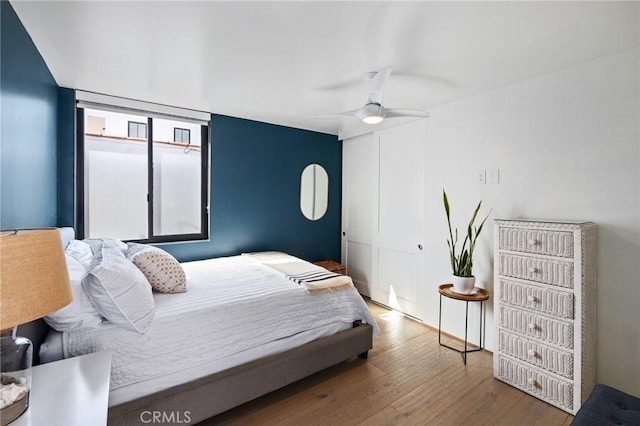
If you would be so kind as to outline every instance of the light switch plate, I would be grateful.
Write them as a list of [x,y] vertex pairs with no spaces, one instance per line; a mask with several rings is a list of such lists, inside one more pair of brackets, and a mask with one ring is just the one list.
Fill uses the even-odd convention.
[[480,184],[485,184],[486,182],[486,170],[482,169],[483,170],[478,170],[477,175],[477,183]]
[[488,169],[486,175],[486,183],[491,184],[498,184],[500,180],[500,176],[499,169]]

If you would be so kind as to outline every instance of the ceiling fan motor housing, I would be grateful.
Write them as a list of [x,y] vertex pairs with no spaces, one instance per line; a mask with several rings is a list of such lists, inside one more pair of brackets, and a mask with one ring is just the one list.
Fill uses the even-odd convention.
[[383,106],[379,103],[373,102],[369,102],[364,106],[362,107],[361,112],[362,117],[360,118],[366,123],[371,124],[375,124],[381,122],[385,117],[385,110]]

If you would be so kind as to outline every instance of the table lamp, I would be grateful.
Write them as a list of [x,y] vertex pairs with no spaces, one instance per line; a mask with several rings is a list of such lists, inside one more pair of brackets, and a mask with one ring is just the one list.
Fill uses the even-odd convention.
[[62,308],[72,301],[72,296],[60,233],[56,228],[0,231],[0,418],[0,425],[4,426],[19,417],[28,408],[31,383],[32,345],[28,339],[16,335],[17,326],[37,319]]

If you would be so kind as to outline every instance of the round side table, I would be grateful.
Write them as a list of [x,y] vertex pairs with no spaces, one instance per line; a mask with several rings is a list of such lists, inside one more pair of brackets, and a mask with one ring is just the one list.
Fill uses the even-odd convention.
[[[484,350],[483,343],[483,322],[486,321],[482,313],[486,313],[483,308],[484,302],[489,299],[489,294],[485,289],[474,287],[472,294],[461,294],[457,293],[452,290],[453,284],[447,283],[439,286],[440,301],[439,302],[439,315],[438,338],[439,345],[446,347],[462,354],[463,361],[466,366],[466,358],[468,353]],[[465,301],[466,306],[465,315],[464,351],[445,344],[441,343],[441,328],[442,306],[442,296],[452,299]],[[479,347],[475,349],[468,349],[467,346],[468,342],[467,338],[468,324],[468,310],[469,302],[480,302],[480,338]]]

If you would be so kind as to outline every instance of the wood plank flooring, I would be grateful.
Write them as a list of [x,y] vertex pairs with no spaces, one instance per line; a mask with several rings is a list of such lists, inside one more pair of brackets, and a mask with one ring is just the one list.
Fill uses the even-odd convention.
[[574,417],[493,378],[492,373],[492,355],[487,352],[476,352],[468,355],[466,367],[462,362],[461,354],[438,345],[438,332],[398,313],[368,302],[382,332],[375,339],[368,360],[357,359],[333,367],[201,423],[203,425],[458,425],[569,425]]

